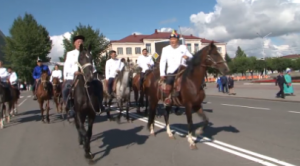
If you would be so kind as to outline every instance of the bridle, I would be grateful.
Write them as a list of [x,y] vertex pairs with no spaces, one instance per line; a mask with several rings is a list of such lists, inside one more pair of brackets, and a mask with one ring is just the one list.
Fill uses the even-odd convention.
[[207,54],[205,60],[206,63],[210,61],[212,64],[212,65],[201,64],[201,66],[206,68],[207,67],[217,68],[217,65],[226,63],[227,62],[223,60],[219,61],[215,61],[211,56],[212,49],[208,49],[210,50],[207,50]]

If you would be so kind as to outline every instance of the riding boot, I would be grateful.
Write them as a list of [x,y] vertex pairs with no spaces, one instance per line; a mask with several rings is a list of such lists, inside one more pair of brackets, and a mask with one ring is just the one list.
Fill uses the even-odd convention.
[[166,85],[165,93],[167,97],[164,99],[164,105],[166,106],[170,106],[172,103],[172,98],[171,91],[173,87],[170,85]]

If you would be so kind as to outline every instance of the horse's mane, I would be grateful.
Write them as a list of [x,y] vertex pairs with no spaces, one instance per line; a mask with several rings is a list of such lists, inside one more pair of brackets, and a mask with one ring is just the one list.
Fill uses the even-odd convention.
[[195,67],[199,66],[201,64],[202,60],[202,56],[201,56],[204,50],[207,50],[205,49],[209,46],[207,46],[203,48],[197,52],[193,55],[193,58],[192,58],[186,62],[187,66],[183,74],[183,81],[186,80],[187,76],[188,76],[194,71]]

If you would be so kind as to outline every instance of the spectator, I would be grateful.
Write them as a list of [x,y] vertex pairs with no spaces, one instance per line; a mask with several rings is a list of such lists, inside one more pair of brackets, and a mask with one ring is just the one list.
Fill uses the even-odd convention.
[[285,81],[286,79],[287,84],[284,84],[284,93],[286,96],[286,94],[294,96],[294,91],[292,83],[292,79],[290,75],[291,70],[289,68],[286,70],[286,74],[284,75]]
[[222,87],[223,89],[222,88],[223,93],[228,93],[228,81],[226,75],[223,75],[221,78]]
[[228,76],[228,83],[229,91],[229,95],[235,95],[234,90],[233,91],[234,87],[234,80],[233,76]]
[[284,84],[288,84],[287,83],[283,75],[283,73],[281,70],[280,73],[277,77],[276,82],[276,84],[274,85],[279,86],[279,90],[280,89],[278,93],[276,95],[277,99],[278,98],[280,97],[284,99],[285,97],[285,93],[284,95],[283,88]]

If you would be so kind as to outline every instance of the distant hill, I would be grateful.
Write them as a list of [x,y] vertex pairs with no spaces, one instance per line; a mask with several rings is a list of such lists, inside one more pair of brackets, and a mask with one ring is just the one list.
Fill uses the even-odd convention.
[[0,31],[0,60],[2,60],[3,62],[4,58],[4,51],[3,53],[2,48],[5,44],[5,36],[1,30]]

